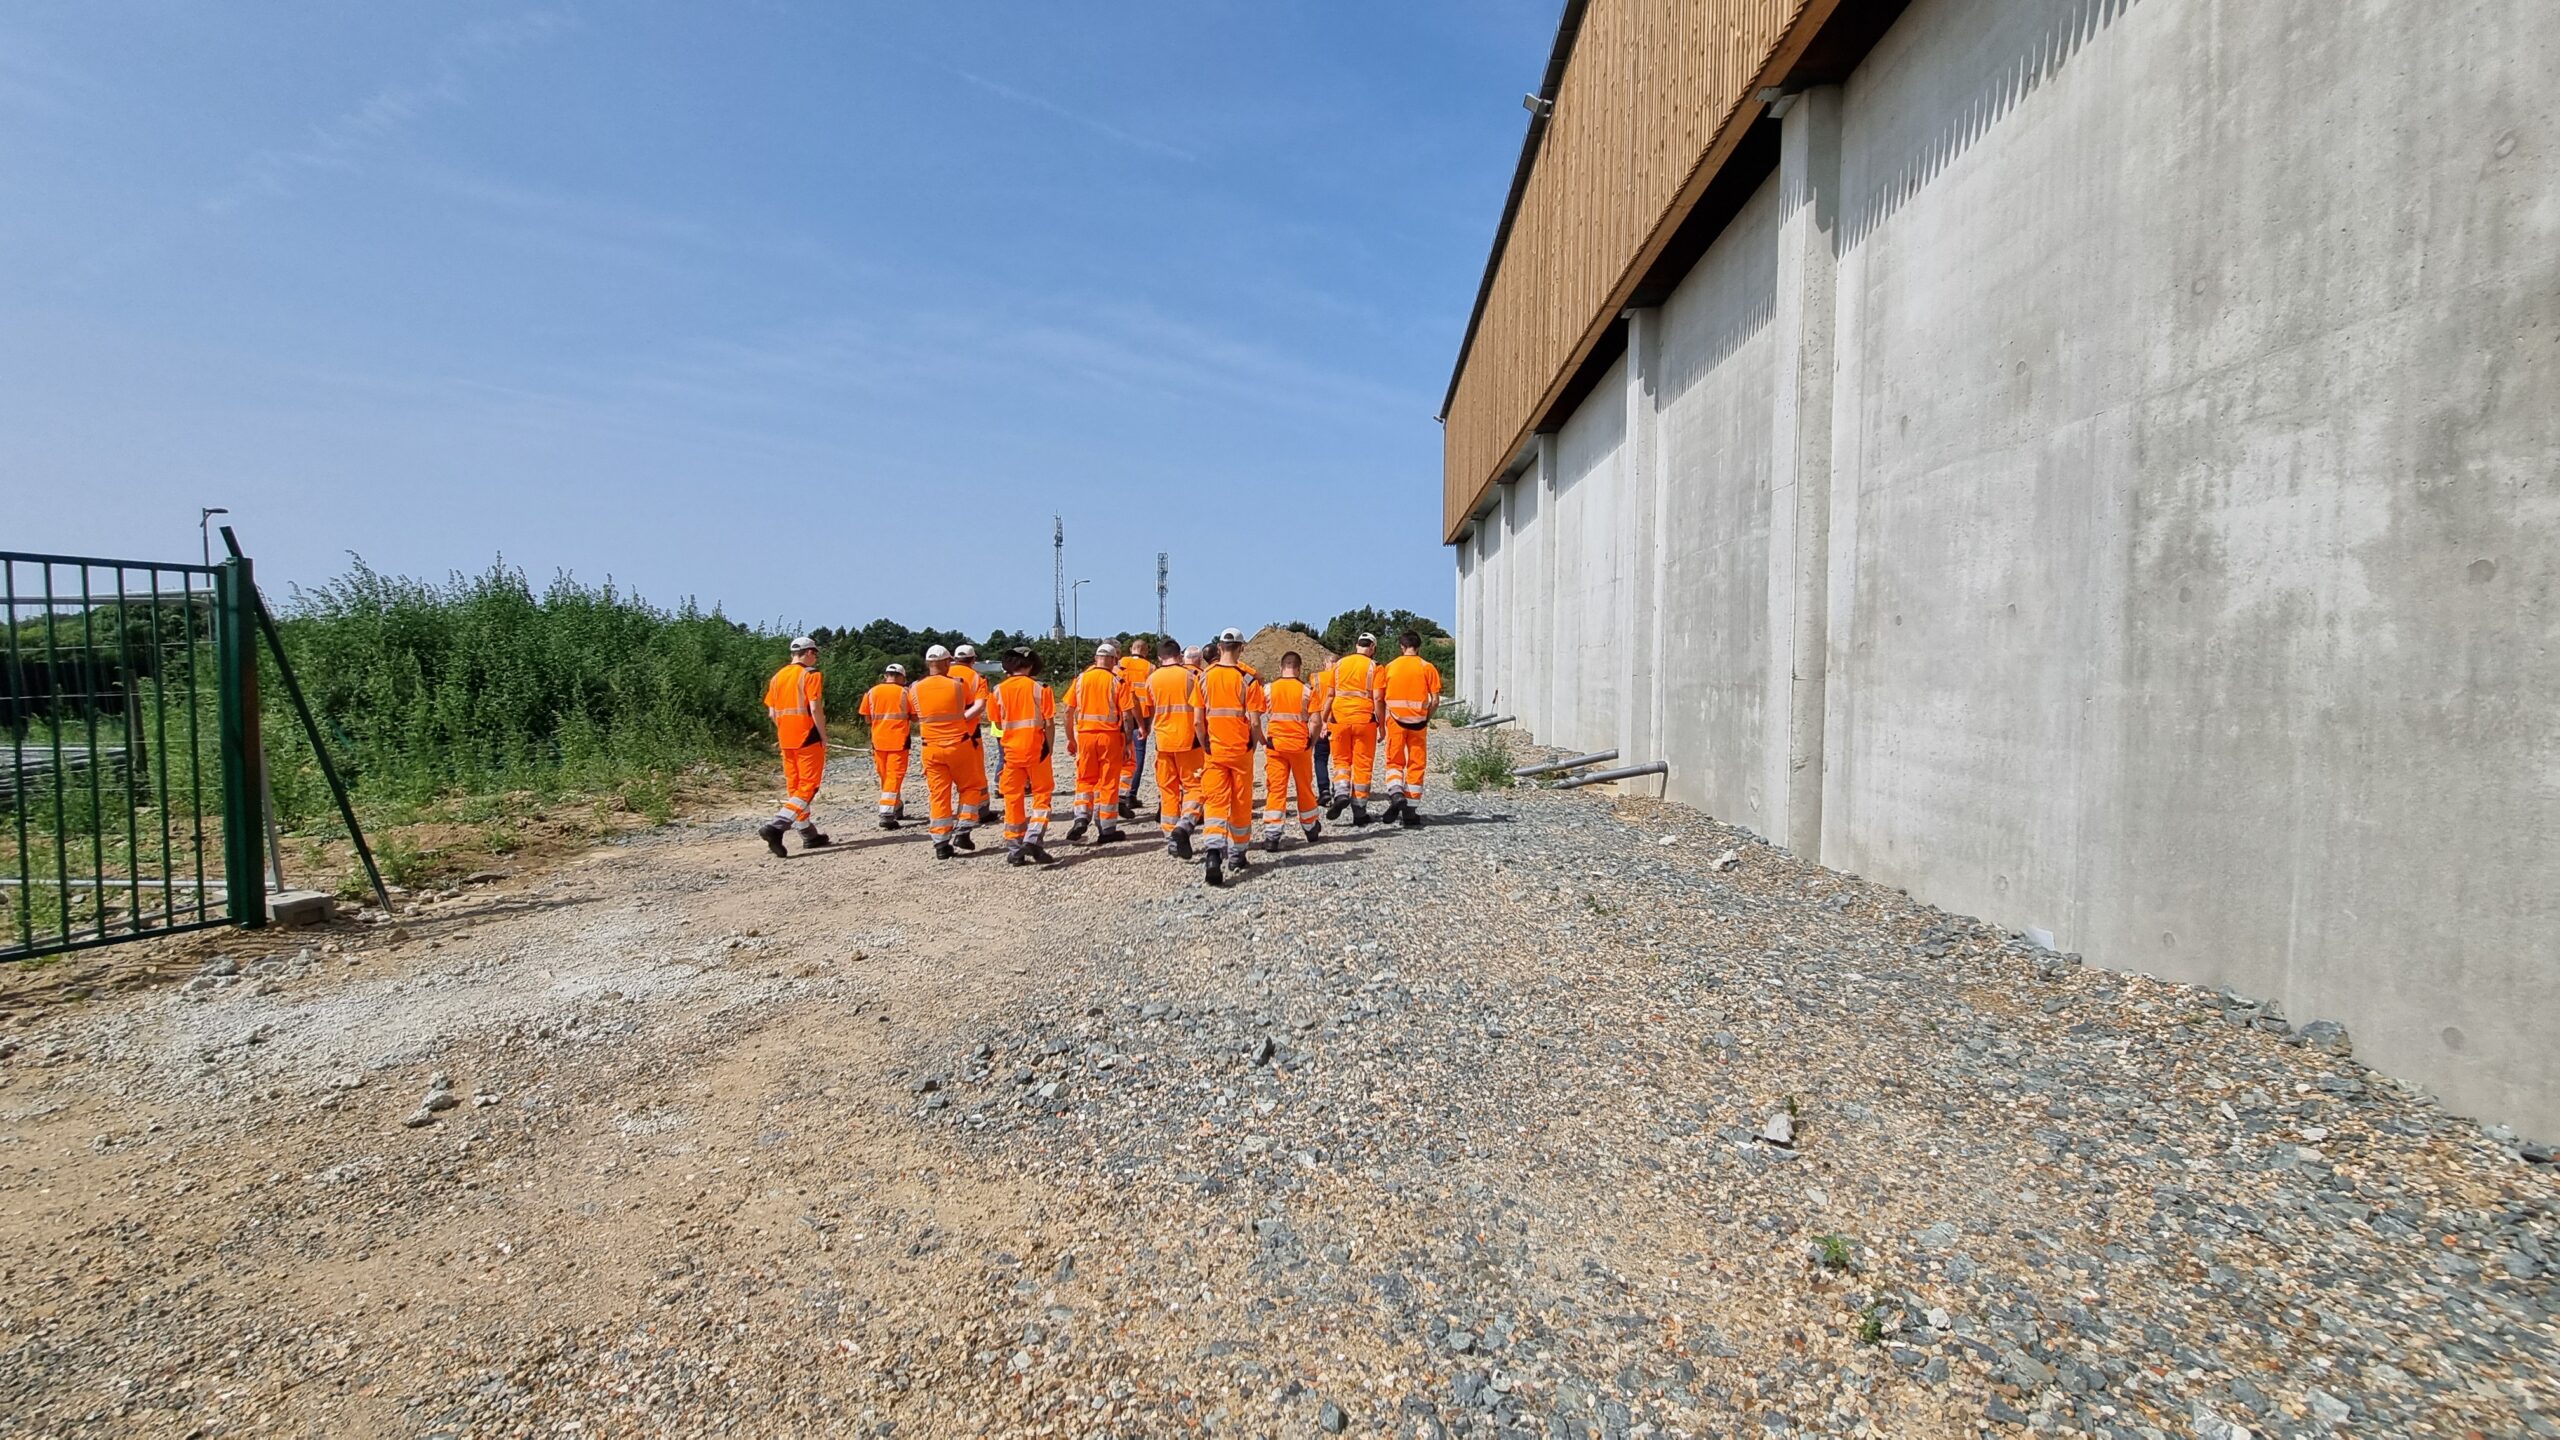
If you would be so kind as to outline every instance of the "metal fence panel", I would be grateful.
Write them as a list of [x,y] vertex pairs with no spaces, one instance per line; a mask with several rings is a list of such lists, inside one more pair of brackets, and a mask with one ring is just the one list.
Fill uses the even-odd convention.
[[[242,621],[242,597],[250,595],[247,561],[209,566],[0,552],[0,732],[5,732],[8,759],[0,780],[0,962],[227,923],[263,923],[265,905],[256,789],[254,694],[254,633]],[[235,857],[246,840],[246,869]]]

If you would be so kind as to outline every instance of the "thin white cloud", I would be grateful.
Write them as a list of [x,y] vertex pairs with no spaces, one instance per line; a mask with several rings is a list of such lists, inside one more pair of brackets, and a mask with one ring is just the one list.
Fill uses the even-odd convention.
[[967,70],[944,66],[949,73],[983,90],[1019,104],[1057,117],[1131,148],[1196,164],[1200,156],[1182,148],[1135,134],[1047,99]]
[[451,36],[436,48],[436,72],[425,80],[387,82],[355,108],[314,126],[306,144],[260,152],[245,162],[239,178],[201,203],[207,212],[227,213],[255,199],[287,197],[296,176],[317,171],[356,172],[367,155],[436,110],[460,106],[469,100],[471,76],[575,26],[569,15],[555,11],[531,11],[516,16],[477,23]]

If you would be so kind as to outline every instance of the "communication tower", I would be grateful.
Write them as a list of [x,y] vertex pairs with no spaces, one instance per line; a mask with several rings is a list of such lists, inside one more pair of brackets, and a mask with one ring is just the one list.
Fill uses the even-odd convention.
[[1157,561],[1156,590],[1159,602],[1157,639],[1160,643],[1167,632],[1167,618],[1166,599],[1168,591],[1169,556],[1167,552],[1159,552]]
[[1066,587],[1063,559],[1063,516],[1053,515],[1053,640],[1066,640]]

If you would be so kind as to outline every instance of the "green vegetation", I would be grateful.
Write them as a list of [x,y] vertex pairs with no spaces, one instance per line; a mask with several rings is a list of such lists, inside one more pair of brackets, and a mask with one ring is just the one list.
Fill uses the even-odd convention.
[[1474,735],[1460,749],[1452,764],[1453,786],[1463,792],[1509,788],[1515,761],[1507,733],[1499,728]]
[[1826,1269],[1845,1272],[1851,1268],[1854,1260],[1854,1246],[1846,1237],[1832,1233],[1815,1236],[1814,1241],[1820,1264]]
[[1861,1344],[1872,1346],[1880,1344],[1884,1335],[1883,1317],[1884,1308],[1881,1302],[1872,1302],[1861,1309],[1855,1336]]

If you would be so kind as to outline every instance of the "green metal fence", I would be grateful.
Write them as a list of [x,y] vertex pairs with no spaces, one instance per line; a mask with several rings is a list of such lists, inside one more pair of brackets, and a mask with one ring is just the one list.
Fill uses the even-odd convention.
[[262,925],[266,916],[257,706],[256,592],[246,558],[208,566],[0,552],[0,599],[5,601],[5,634],[0,634],[0,724],[8,750],[0,778],[0,962],[222,924]]

